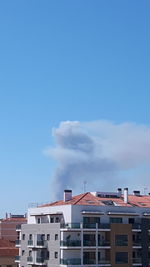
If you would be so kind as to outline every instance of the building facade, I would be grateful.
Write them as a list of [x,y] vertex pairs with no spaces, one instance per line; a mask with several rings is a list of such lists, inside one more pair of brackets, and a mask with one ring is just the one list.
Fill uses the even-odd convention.
[[14,243],[17,238],[16,226],[19,225],[27,223],[27,219],[26,219],[25,215],[15,215],[9,214],[9,216],[6,212],[6,218],[1,219],[0,222],[0,239],[6,239],[4,240],[14,241]]
[[127,194],[129,189],[125,188],[123,194],[121,189],[118,189],[117,193],[103,192],[89,192],[72,197],[72,190],[64,190],[64,200],[28,209],[28,223],[17,229],[20,238],[16,241],[16,245],[19,249],[19,255],[16,260],[20,267],[30,266],[57,267],[87,267],[85,266],[94,267],[124,267],[139,266],[146,267],[150,266],[150,195],[141,195],[139,191],[134,191],[132,195]]

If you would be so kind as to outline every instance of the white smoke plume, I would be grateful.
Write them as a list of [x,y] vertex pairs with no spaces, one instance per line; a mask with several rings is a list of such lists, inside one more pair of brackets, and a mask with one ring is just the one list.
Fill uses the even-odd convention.
[[55,147],[47,149],[47,153],[49,154],[58,161],[58,166],[54,174],[53,183],[56,200],[62,198],[63,189],[80,187],[85,179],[91,186],[96,184],[96,190],[105,187],[106,190],[111,187],[113,183],[115,183],[120,175],[128,171],[135,170],[150,163],[150,126],[140,125],[129,123],[116,124],[110,121],[100,120],[99,121],[87,122],[81,122],[71,121],[61,122],[58,128],[53,129],[53,135],[55,139]]

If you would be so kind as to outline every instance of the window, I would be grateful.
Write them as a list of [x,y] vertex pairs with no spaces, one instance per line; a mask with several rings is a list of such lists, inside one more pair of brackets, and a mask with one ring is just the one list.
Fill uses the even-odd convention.
[[111,217],[110,220],[110,224],[113,223],[122,223],[122,218],[115,217]]
[[47,251],[46,255],[46,259],[49,260],[49,251]]
[[32,255],[32,251],[30,249],[29,253],[29,257],[33,256]]
[[61,222],[60,221],[59,217],[56,217],[55,222],[57,223]]
[[55,258],[58,258],[58,252],[55,252]]
[[128,263],[128,252],[116,252],[116,253],[115,257],[116,255],[115,260],[118,265],[119,264],[124,264]]
[[40,224],[41,223],[41,219],[39,218],[37,218],[37,223]]
[[55,234],[55,240],[58,240],[58,234]]
[[129,218],[128,220],[129,224],[134,224],[135,220],[134,218]]
[[25,253],[25,250],[22,250],[22,257]]
[[50,238],[50,234],[47,234],[47,239],[49,242]]
[[29,240],[32,240],[32,234],[29,235]]
[[22,234],[22,240],[25,240],[25,234]]
[[116,235],[115,238],[115,245],[118,246],[128,246],[128,236],[126,235]]
[[54,223],[54,217],[51,217],[50,219],[50,223]]

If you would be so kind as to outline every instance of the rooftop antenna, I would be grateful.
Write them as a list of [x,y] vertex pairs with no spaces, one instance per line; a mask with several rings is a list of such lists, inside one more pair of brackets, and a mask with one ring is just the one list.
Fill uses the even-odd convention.
[[86,179],[83,183],[83,188],[84,194],[86,192],[86,188],[87,182]]

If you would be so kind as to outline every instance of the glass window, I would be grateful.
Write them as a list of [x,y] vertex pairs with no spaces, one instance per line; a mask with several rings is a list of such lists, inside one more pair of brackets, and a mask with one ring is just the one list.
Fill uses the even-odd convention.
[[47,234],[47,239],[49,242],[50,238],[50,234]]
[[57,223],[61,222],[60,221],[59,217],[56,217],[55,222]]
[[41,223],[41,219],[39,217],[37,220],[38,225],[39,224]]
[[58,258],[58,252],[55,252],[55,258]]
[[54,223],[54,217],[51,217],[50,219],[50,223]]
[[122,218],[115,217],[111,217],[110,219],[110,223],[122,223]]
[[128,220],[129,224],[134,224],[135,220],[134,218],[129,218]]
[[116,253],[115,257],[116,255],[115,260],[118,265],[119,264],[124,264],[128,263],[128,252],[116,252]]
[[25,240],[25,234],[22,234],[22,240]]
[[58,234],[55,234],[55,240],[58,240]]
[[115,235],[115,245],[118,246],[128,246],[128,236],[126,235]]
[[22,250],[22,257],[25,253],[25,250]]

